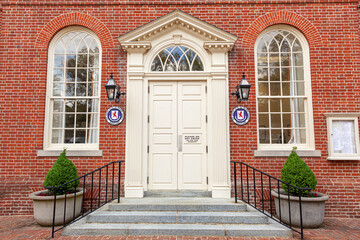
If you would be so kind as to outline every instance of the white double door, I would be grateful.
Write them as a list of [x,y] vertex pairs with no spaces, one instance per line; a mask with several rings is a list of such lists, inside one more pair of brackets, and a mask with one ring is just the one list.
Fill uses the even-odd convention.
[[176,190],[186,189],[207,190],[207,142],[206,125],[207,119],[206,108],[206,82],[186,82],[172,81],[170,82],[149,82],[149,154],[148,185],[149,190],[162,189]]

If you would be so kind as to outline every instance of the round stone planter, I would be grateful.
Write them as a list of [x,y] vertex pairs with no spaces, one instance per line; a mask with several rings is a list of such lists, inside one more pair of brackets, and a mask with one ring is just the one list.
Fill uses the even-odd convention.
[[[29,198],[33,200],[34,217],[37,223],[43,226],[52,226],[53,218],[54,196],[38,196],[38,194],[47,192],[47,189],[42,191],[38,191],[30,194]],[[64,220],[64,215],[65,195],[57,195],[56,198],[56,204],[55,225],[62,225]],[[66,195],[66,210],[65,223],[67,223],[74,219],[74,207],[75,193]],[[76,197],[75,218],[80,215],[81,207],[82,209],[83,190],[77,190]]]
[[[329,196],[321,193],[317,193],[318,197],[302,197],[302,208],[303,228],[316,228],[320,226],[323,222],[324,218],[325,206],[325,201],[329,199]],[[300,227],[300,214],[299,197],[294,196],[290,196],[291,225],[291,226]],[[281,220],[286,224],[290,225],[289,214],[289,205],[288,196],[282,188],[280,191],[280,198]],[[279,196],[277,190],[272,190],[271,193],[275,200],[275,204],[277,216],[280,218],[279,203]]]

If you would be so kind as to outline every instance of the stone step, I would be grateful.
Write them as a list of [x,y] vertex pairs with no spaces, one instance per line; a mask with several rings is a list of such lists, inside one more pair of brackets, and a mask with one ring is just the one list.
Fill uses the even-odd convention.
[[185,198],[204,197],[211,197],[212,193],[211,191],[188,190],[151,190],[149,191],[145,191],[144,193],[144,197],[153,197],[160,198],[179,197]]
[[154,211],[144,212],[146,211],[97,211],[87,216],[86,222],[89,223],[178,223],[182,224],[193,223],[205,223],[209,224],[213,223],[234,224],[264,224],[268,223],[268,218],[260,213],[256,212],[187,212],[165,211],[158,212]]
[[247,206],[244,204],[181,204],[183,205],[175,204],[122,204],[118,204],[108,204],[108,211],[196,211],[203,212],[207,211],[222,212],[242,212],[247,210]]
[[242,236],[246,237],[250,236],[267,237],[292,237],[292,231],[280,225],[270,224],[256,224],[252,225],[242,224],[238,225],[232,224],[222,225],[224,224],[121,224],[109,223],[105,224],[99,223],[82,223],[81,220],[62,230],[62,235],[68,236],[87,235],[99,236],[112,235],[175,235],[198,236]]

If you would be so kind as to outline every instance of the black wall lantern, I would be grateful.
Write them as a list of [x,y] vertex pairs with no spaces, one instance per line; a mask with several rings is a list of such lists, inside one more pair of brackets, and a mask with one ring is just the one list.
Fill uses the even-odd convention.
[[250,88],[251,86],[245,77],[245,72],[243,72],[243,77],[239,85],[236,86],[236,92],[232,92],[231,95],[236,95],[237,99],[237,102],[240,103],[242,101],[247,101],[249,97]]
[[120,101],[120,95],[125,95],[124,91],[122,94],[120,91],[121,87],[119,86],[121,85],[117,86],[113,78],[113,73],[111,72],[110,78],[106,84],[105,86],[107,94],[108,100],[110,101],[114,101],[117,103],[121,102]]

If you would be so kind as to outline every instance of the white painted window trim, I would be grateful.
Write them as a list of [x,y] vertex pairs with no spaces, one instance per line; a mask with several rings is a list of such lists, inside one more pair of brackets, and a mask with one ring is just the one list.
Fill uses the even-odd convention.
[[[360,115],[360,113],[328,113],[323,115],[327,116],[326,117],[327,123],[328,149],[328,160],[360,160],[360,156],[359,129],[359,124],[358,119]],[[334,120],[337,121],[354,121],[355,139],[355,145],[357,153],[351,154],[338,153],[334,153],[333,142],[333,127],[332,125]]]
[[[295,146],[300,150],[308,150],[304,152],[309,152],[309,154],[304,155],[316,156],[320,156],[321,152],[315,150],[314,133],[313,111],[312,104],[311,78],[310,69],[310,65],[309,46],[307,41],[303,34],[294,28],[290,26],[282,24],[278,24],[280,25],[275,25],[268,28],[259,34],[254,46],[255,66],[255,74],[256,96],[256,111],[257,125],[259,120],[258,107],[258,100],[259,96],[258,91],[258,79],[257,52],[257,48],[260,41],[263,36],[272,31],[277,30],[285,30],[295,35],[299,40],[303,49],[303,58],[305,86],[305,94],[304,101],[306,129],[306,144],[260,144],[260,140],[259,131],[257,126],[257,143],[258,149],[254,152],[255,156],[264,156],[270,152],[274,151],[278,152],[280,150],[286,151],[286,154],[290,150]],[[275,153],[271,155],[277,156],[280,154]],[[309,151],[314,151],[310,153]],[[280,155],[281,157],[284,153]]]
[[[101,74],[102,52],[101,42],[95,33],[86,28],[78,26],[70,26],[58,32],[54,37],[49,45],[48,52],[48,65],[47,76],[46,99],[45,114],[44,135],[43,150],[38,151],[38,156],[54,156],[57,154],[57,150],[61,150],[66,147],[68,155],[79,156],[98,156],[102,155],[102,151],[92,152],[87,153],[89,154],[85,154],[80,150],[99,150],[100,121],[101,93]],[[56,45],[61,39],[65,35],[74,31],[82,31],[87,33],[93,37],[97,42],[99,49],[99,77],[98,92],[99,94],[97,99],[99,100],[98,124],[97,143],[93,144],[51,144],[51,136],[52,110],[51,101],[52,95],[53,73],[53,69],[54,63],[53,58]],[[73,154],[70,152],[74,150]],[[75,95],[74,98],[78,98]]]

